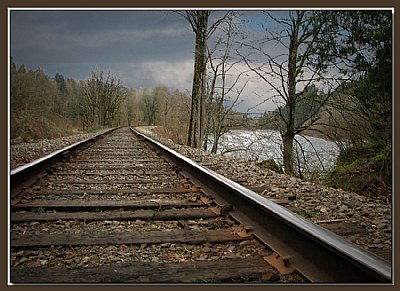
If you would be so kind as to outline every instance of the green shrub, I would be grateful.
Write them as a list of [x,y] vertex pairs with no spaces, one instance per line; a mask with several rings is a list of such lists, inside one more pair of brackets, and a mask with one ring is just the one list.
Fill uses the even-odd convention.
[[355,192],[359,194],[378,197],[378,196],[387,197],[391,195],[391,146],[386,146],[384,149],[380,146],[376,146],[369,144],[362,146],[354,146],[341,151],[336,165],[326,177],[323,182],[325,185],[337,188],[341,188],[348,191]]

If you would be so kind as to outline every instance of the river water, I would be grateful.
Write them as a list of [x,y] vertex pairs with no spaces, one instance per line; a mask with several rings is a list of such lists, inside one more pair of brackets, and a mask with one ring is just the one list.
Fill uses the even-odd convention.
[[[270,159],[274,159],[277,164],[283,166],[282,151],[282,139],[278,131],[268,130],[257,130],[253,131],[243,130],[232,130],[222,136],[219,141],[218,152],[227,156],[250,161],[260,161]],[[305,155],[300,154],[300,166],[303,173],[322,173],[328,171],[334,166],[339,153],[339,149],[335,143],[320,138],[312,137],[306,137],[306,139],[300,136],[295,136],[298,143],[294,142],[299,153],[303,151]],[[211,142],[207,143],[211,146]]]

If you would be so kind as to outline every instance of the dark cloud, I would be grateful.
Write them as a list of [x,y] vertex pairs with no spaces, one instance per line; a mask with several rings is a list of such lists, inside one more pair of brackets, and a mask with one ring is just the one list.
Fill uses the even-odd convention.
[[[10,10],[10,53],[17,66],[23,64],[29,69],[43,68],[48,75],[53,76],[57,73],[61,73],[67,78],[80,80],[88,78],[92,70],[98,70],[109,71],[121,79],[126,86],[133,87],[151,87],[159,85],[165,85],[175,89],[191,91],[193,68],[195,37],[190,25],[183,17],[171,11],[149,10]],[[243,22],[245,28],[251,31],[254,38],[265,32],[256,24],[266,17],[259,11],[250,11],[246,10],[241,13],[247,21]],[[245,111],[260,100],[254,93],[256,84],[249,82],[243,95],[246,100],[242,102],[240,110]],[[212,23],[226,12],[214,10],[208,22]]]
[[123,72],[129,70],[123,66],[138,66],[147,62],[164,61],[177,62],[193,58],[194,36],[185,20],[171,11],[76,11],[72,10],[54,11],[28,11],[12,10],[11,15],[11,24],[10,28],[11,36],[11,54],[18,65],[24,63],[30,69],[41,67],[48,71],[52,71],[56,68],[64,74],[69,73],[71,78],[81,78],[87,71],[96,66],[107,67],[111,70]]

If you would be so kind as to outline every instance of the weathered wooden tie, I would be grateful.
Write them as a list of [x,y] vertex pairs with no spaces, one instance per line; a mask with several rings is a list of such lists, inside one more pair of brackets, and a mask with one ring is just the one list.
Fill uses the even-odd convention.
[[192,188],[186,187],[188,188],[165,188],[145,189],[141,188],[119,189],[106,189],[102,190],[94,189],[87,189],[83,190],[73,189],[64,190],[44,189],[44,188],[39,190],[33,191],[32,195],[75,195],[90,194],[94,195],[115,194],[159,194],[175,194],[196,193],[200,193],[201,190],[197,188]]
[[156,184],[169,183],[178,182],[172,179],[136,179],[134,180],[54,180],[50,182],[53,184],[109,184],[113,185],[120,184]]
[[11,235],[10,243],[11,247],[39,247],[60,246],[75,246],[108,245],[124,244],[127,245],[150,244],[175,243],[188,244],[219,243],[241,241],[252,238],[250,236],[246,237],[240,236],[227,229],[221,229],[219,230],[200,231],[190,230],[154,231],[141,233],[137,232],[98,233],[88,232],[77,234],[37,234]]
[[16,268],[11,271],[11,281],[17,283],[149,283],[199,283],[228,282],[232,283],[246,281],[267,282],[276,281],[279,277],[275,268],[265,262],[262,257],[249,257],[242,259],[223,259],[216,261],[196,261],[177,263],[135,262],[111,264],[95,268],[84,268],[70,269],[55,267],[49,267],[37,269],[27,268]]
[[38,209],[63,211],[85,211],[91,210],[91,211],[119,209],[129,210],[138,209],[160,209],[171,208],[194,207],[199,207],[205,204],[198,202],[193,202],[185,200],[129,200],[118,201],[112,200],[69,200],[36,200],[31,202],[17,203],[12,207],[14,211]]
[[209,209],[168,209],[158,211],[148,210],[126,211],[83,212],[67,212],[45,213],[11,213],[10,217],[10,221],[14,223],[19,222],[37,221],[42,222],[64,220],[90,221],[113,220],[160,220],[158,221],[177,220],[207,218],[214,218],[219,215]]

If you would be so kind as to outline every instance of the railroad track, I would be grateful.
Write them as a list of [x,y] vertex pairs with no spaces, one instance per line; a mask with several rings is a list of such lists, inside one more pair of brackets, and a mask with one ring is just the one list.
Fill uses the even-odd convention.
[[391,283],[391,267],[389,263],[367,252],[276,204],[172,151],[158,143],[128,128],[120,128],[65,149],[11,172],[10,205],[10,283],[182,283],[269,283],[294,282],[351,283]]

